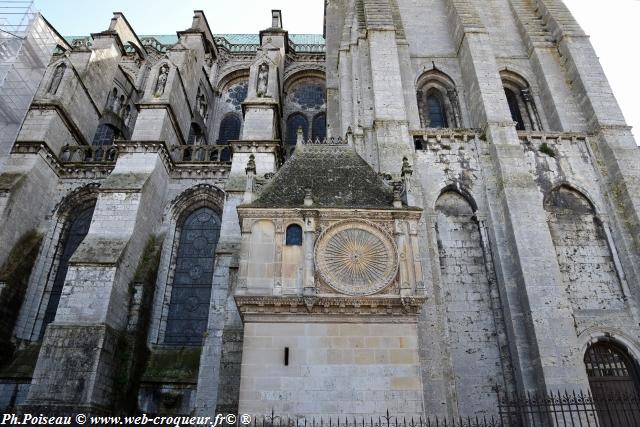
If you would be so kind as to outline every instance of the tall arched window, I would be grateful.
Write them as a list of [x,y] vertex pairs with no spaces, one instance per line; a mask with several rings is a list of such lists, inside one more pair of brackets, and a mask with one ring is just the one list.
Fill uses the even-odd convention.
[[299,128],[302,128],[303,133],[303,137],[305,140],[308,139],[309,133],[309,124],[307,118],[303,115],[299,113],[296,113],[289,116],[287,120],[287,137],[286,141],[287,145],[295,145],[297,141],[297,132]]
[[114,140],[122,137],[121,133],[115,126],[104,123],[99,125],[94,136],[92,143],[92,145],[96,147],[93,151],[94,152],[88,151],[85,161],[111,161],[115,160],[116,152],[115,148],[104,148],[104,147],[113,145]]
[[92,145],[97,146],[112,145],[115,139],[120,137],[120,133],[117,128],[109,124],[103,124],[99,125],[94,136],[93,140]]
[[436,69],[432,69],[423,74],[418,80],[417,85],[417,97],[418,109],[422,128],[458,128],[462,126],[460,103],[455,83],[448,75]]
[[527,80],[520,75],[507,69],[500,71],[501,78],[512,119],[516,124],[516,130],[539,131],[543,129],[541,118],[536,105],[532,90]]
[[222,119],[220,126],[219,135],[217,143],[223,145],[228,145],[230,141],[237,140],[240,138],[240,134],[241,122],[239,117],[235,114],[228,114]]
[[516,130],[526,130],[523,118],[520,109],[517,96],[511,89],[506,88],[504,89],[510,111],[512,119],[516,124]]
[[207,324],[213,273],[215,250],[220,232],[220,219],[218,215],[213,209],[206,207],[201,207],[190,213],[182,223],[175,264],[175,270],[166,327],[164,342],[171,345],[201,345]]
[[315,142],[316,139],[323,140],[326,138],[326,113],[318,113],[313,117],[312,128],[312,138]]
[[202,141],[202,132],[200,126],[195,123],[192,123],[190,127],[187,142],[188,145],[193,145],[200,144]]
[[433,128],[444,128],[448,127],[445,108],[443,99],[441,95],[435,90],[430,90],[427,95],[427,113],[429,120],[428,127]]
[[93,205],[82,210],[66,224],[66,234],[61,245],[61,253],[57,270],[45,312],[40,336],[44,335],[45,327],[54,320],[58,306],[69,265],[69,261],[72,256],[88,232],[95,205]]
[[59,87],[65,71],[66,69],[66,64],[62,63],[57,66],[55,70],[48,89],[47,92],[52,94],[56,94]]

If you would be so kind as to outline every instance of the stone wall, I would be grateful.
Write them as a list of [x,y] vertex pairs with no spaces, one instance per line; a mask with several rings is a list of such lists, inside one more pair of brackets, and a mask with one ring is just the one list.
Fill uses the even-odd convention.
[[[348,414],[368,416],[372,414],[384,412],[385,408],[394,414],[411,416],[422,412],[422,384],[419,372],[419,366],[416,325],[401,323],[348,323],[343,320],[315,323],[267,322],[245,322],[242,361],[242,381],[240,387],[240,413],[266,414],[273,409],[279,414],[301,415],[323,417]],[[285,365],[285,347],[289,347],[289,364]]]
[[436,203],[438,247],[447,327],[447,346],[452,359],[455,388],[460,413],[468,416],[492,414],[497,404],[496,391],[506,392],[513,389],[510,355],[507,348],[501,346],[499,333],[504,340],[505,329],[501,316],[502,307],[499,299],[491,288],[496,286],[492,271],[487,271],[478,224],[470,205],[459,193],[451,191],[443,193]]
[[622,290],[604,229],[595,216],[589,201],[577,192],[565,187],[561,187],[549,194],[544,207],[549,214],[549,226],[558,258],[562,277],[562,283],[575,310],[614,310],[623,308],[624,304]]

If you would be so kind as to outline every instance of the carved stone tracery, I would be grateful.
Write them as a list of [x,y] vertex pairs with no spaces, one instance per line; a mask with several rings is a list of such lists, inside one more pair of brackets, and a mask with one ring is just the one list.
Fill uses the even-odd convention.
[[396,276],[398,268],[398,254],[393,240],[382,230],[370,223],[358,221],[344,221],[327,228],[320,236],[316,245],[315,252],[316,268],[321,278],[334,290],[341,293],[351,295],[370,295],[379,292],[392,283]]

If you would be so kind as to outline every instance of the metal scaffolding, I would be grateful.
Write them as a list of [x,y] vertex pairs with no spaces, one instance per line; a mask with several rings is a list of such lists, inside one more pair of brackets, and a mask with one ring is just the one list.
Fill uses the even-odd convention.
[[31,104],[57,44],[55,32],[34,7],[33,0],[15,0],[11,1],[0,1],[0,165],[10,151],[22,123]]

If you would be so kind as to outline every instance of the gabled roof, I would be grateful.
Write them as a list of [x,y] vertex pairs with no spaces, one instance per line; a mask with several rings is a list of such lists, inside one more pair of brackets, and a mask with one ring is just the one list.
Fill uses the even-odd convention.
[[302,145],[297,147],[293,155],[263,188],[255,201],[245,206],[255,208],[285,208],[304,207],[305,189],[310,188],[313,201],[313,208],[359,208],[392,209],[393,191],[378,175],[365,160],[358,155],[353,148],[346,145]]

